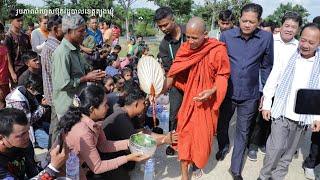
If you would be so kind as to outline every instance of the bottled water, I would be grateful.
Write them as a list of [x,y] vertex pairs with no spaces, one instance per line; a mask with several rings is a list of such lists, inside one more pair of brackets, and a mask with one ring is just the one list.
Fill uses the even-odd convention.
[[152,157],[146,161],[144,171],[144,180],[154,180],[155,178],[155,161],[153,157]]
[[[159,113],[158,117],[160,122],[160,125],[159,125],[163,130],[166,133],[170,132],[169,131],[169,112],[168,110],[164,110],[160,113]],[[163,106],[162,108],[164,109]]]
[[72,180],[78,180],[80,179],[79,168],[79,159],[77,155],[72,150],[69,154],[69,156],[66,162],[66,177],[71,179]]

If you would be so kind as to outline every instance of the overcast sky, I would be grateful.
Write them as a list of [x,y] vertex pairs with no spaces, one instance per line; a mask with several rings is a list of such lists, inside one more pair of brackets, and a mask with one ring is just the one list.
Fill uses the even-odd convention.
[[[309,11],[310,15],[307,19],[312,20],[315,16],[320,15],[319,11],[320,9],[320,5],[319,0],[252,0],[252,1],[261,5],[262,5],[263,9],[263,17],[265,17],[271,14],[272,14],[276,7],[277,7],[282,3],[292,2],[294,4],[300,4],[302,5]],[[146,0],[137,0],[133,5],[132,7],[135,8],[148,7],[146,8],[156,9],[157,7],[154,3]],[[17,0],[17,2],[21,3],[34,5],[39,6],[45,5],[44,4],[43,0]],[[195,0],[193,1],[197,4],[203,4],[205,0]],[[67,2],[70,0],[64,0]]]

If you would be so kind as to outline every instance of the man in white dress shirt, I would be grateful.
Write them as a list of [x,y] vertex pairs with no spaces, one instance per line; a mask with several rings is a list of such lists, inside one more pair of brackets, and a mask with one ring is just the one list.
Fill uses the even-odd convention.
[[[262,90],[267,99],[268,98],[267,94],[274,96],[274,101],[270,110],[264,102],[262,109],[263,118],[266,120],[272,119],[271,129],[271,133],[267,141],[266,150],[263,166],[260,172],[259,179],[263,180],[267,179],[280,180],[284,179],[288,171],[288,167],[296,150],[301,136],[305,126],[310,126],[313,131],[320,131],[320,120],[319,116],[309,115],[299,115],[294,112],[294,107],[297,90],[302,88],[315,89],[320,89],[320,27],[316,24],[312,23],[306,25],[302,28],[301,35],[297,51],[291,57],[286,66],[282,66],[279,70],[280,74],[274,81],[268,79],[265,86],[268,87],[270,83],[275,83],[274,88],[266,89]],[[272,91],[274,93],[266,92],[268,91]]]

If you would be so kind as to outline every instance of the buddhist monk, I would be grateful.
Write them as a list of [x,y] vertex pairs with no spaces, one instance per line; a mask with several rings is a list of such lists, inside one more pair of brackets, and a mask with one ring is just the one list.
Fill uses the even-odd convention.
[[225,96],[227,88],[227,84],[230,72],[230,65],[225,44],[215,39],[209,39],[206,29],[205,22],[200,17],[194,17],[188,21],[186,28],[186,33],[187,41],[180,46],[173,63],[169,71],[164,87],[164,92],[172,86],[181,89],[184,93],[182,104],[178,113],[178,122],[177,126],[178,138],[177,151],[178,149],[178,157],[181,163],[182,180],[189,180],[188,169],[189,165],[193,164],[202,169],[207,164],[212,148],[212,143],[217,127],[217,120],[219,113],[219,108]]

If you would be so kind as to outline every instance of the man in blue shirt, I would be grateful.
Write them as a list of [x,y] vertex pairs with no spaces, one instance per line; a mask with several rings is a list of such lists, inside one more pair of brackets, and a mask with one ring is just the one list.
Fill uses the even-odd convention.
[[272,68],[273,62],[273,37],[271,33],[257,29],[261,20],[262,11],[262,7],[257,4],[251,3],[244,6],[241,11],[241,16],[239,20],[240,28],[236,28],[222,32],[219,40],[226,43],[231,66],[231,78],[229,79],[227,95],[220,109],[220,116],[218,122],[218,129],[217,134],[219,149],[218,153],[216,155],[217,160],[223,160],[229,149],[229,142],[228,131],[229,123],[237,107],[236,132],[234,142],[234,146],[231,163],[231,171],[234,179],[238,179],[242,180],[241,172],[242,168],[244,153],[246,148],[250,126],[255,120],[259,99],[259,72],[261,77],[262,85],[264,85]]
[[97,46],[102,46],[103,40],[102,32],[98,29],[98,27],[97,18],[95,16],[91,16],[93,17],[90,17],[89,22],[89,26],[86,30],[87,36],[91,35],[92,36],[94,37],[95,42]]

